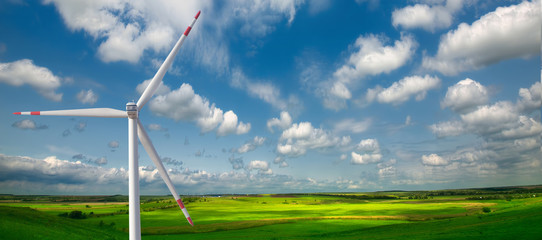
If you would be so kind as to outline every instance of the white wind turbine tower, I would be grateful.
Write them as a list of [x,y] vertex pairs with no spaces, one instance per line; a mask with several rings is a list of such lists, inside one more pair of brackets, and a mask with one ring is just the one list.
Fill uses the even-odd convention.
[[181,199],[175,189],[172,182],[142,124],[138,117],[138,113],[142,108],[150,99],[156,91],[169,67],[199,16],[201,11],[198,11],[192,22],[187,28],[165,60],[141,96],[137,103],[132,102],[126,103],[126,111],[108,108],[73,109],[69,110],[43,111],[21,112],[15,112],[16,115],[37,115],[60,116],[98,117],[115,118],[128,118],[129,168],[129,235],[131,240],[137,239],[141,239],[139,185],[138,148],[137,137],[156,166],[160,175],[166,184],[182,211],[189,223],[193,226],[193,222],[188,213]]

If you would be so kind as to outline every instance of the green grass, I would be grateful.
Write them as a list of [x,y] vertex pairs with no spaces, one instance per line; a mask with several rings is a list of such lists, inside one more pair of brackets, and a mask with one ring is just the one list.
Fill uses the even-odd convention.
[[[465,200],[466,196],[438,196],[431,199],[408,199],[408,192],[398,192],[393,194],[388,192],[369,196],[365,193],[356,194],[284,195],[234,196],[205,198],[194,198],[185,203],[195,223],[195,227],[189,226],[181,212],[171,199],[159,197],[145,197],[141,206],[141,218],[143,239],[240,239],[449,239],[470,239],[474,238],[495,239],[542,239],[542,201],[542,197],[507,200]],[[34,202],[29,196],[25,201],[19,201],[13,197],[0,203],[0,239],[126,239],[128,224],[127,206],[125,202],[91,202],[71,197],[72,202],[65,202],[59,197],[53,198],[41,197]],[[57,216],[72,211],[81,211],[89,217],[81,220]],[[491,213],[483,213],[483,207],[491,208]],[[121,195],[113,199],[123,199]]]
[[1,239],[87,239],[124,239],[128,237],[126,233],[119,231],[113,227],[107,226],[100,227],[98,224],[86,224],[81,220],[76,220],[63,218],[25,207],[12,207],[0,206],[0,227]]

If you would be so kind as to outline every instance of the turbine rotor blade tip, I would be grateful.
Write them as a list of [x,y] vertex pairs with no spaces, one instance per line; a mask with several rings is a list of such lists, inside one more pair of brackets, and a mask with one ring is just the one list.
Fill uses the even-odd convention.
[[192,226],[194,226],[194,224],[191,218],[189,216],[187,219],[191,225]]
[[201,10],[199,11],[198,12],[195,17],[195,19],[199,19],[198,18],[201,12]]
[[13,114],[17,115],[21,115],[21,112],[14,112]]

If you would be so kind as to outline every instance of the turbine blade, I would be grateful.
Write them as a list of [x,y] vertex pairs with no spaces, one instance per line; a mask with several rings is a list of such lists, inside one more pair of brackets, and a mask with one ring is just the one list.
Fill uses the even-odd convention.
[[170,178],[159,157],[151,141],[143,127],[142,123],[138,120],[138,136],[142,145],[145,149],[149,156],[156,166],[159,173],[162,178],[166,184],[171,193],[177,202],[184,215],[189,223],[193,226],[193,222],[190,216],[181,199],[177,193]]
[[199,16],[201,11],[200,10],[194,18],[192,22],[187,28],[183,34],[179,39],[157,72],[153,78],[150,83],[144,91],[137,103],[139,110],[141,110],[144,105],[148,102],[153,95],[160,84],[165,74],[171,65],[175,57],[183,43],[186,38],[190,32],[192,28]]
[[15,112],[12,114],[19,115],[34,115],[55,116],[70,116],[91,117],[95,117],[118,118],[126,118],[128,114],[124,111],[115,109],[107,108],[90,108],[88,109],[78,109],[64,110],[42,111],[20,112]]

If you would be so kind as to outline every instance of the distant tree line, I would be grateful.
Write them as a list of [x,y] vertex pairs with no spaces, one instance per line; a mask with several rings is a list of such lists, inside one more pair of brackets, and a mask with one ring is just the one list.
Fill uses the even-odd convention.
[[349,199],[364,200],[383,199],[399,199],[399,197],[398,196],[390,195],[382,195],[378,194],[370,195],[365,194],[361,195],[351,194],[317,194],[318,196],[322,196],[337,197]]
[[507,195],[492,195],[476,196],[468,197],[465,199],[470,200],[505,200],[510,201],[513,199],[518,199],[531,198],[539,196],[539,194],[509,194]]

